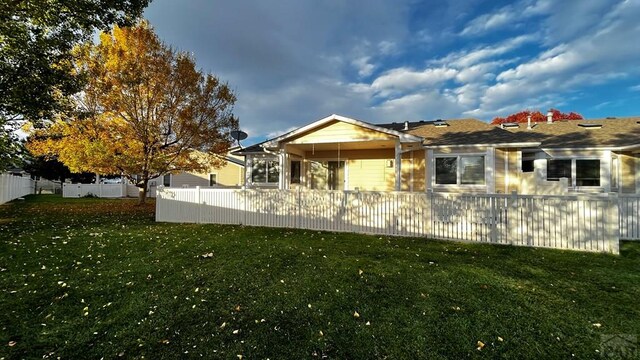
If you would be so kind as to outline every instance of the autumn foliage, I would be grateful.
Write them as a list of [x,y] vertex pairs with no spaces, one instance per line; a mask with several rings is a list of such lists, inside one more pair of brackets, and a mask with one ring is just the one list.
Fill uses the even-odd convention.
[[75,95],[71,100],[76,111],[70,115],[61,115],[45,130],[34,131],[27,146],[32,153],[56,158],[75,172],[87,171],[102,174],[122,174],[140,187],[143,202],[149,180],[170,173],[185,171],[202,171],[223,165],[224,161],[217,155],[226,153],[232,142],[229,132],[237,128],[238,122],[232,112],[236,97],[227,85],[212,75],[206,75],[196,69],[194,60],[188,54],[176,52],[162,43],[146,22],[131,28],[116,28],[110,33],[101,33],[99,45],[88,44],[78,48],[75,70],[87,79],[87,85],[82,93]]
[[[512,114],[506,117],[497,117],[493,119],[491,123],[496,125],[506,123],[527,123],[529,114],[531,117],[531,122],[547,122],[547,116],[539,111],[530,111],[526,110],[516,113]],[[574,112],[567,113],[563,113],[556,109],[551,109],[553,121],[566,120],[579,120],[583,119],[582,115]]]

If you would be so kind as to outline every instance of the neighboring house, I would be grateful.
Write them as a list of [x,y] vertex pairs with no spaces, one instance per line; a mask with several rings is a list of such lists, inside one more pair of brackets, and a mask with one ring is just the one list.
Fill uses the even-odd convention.
[[182,172],[174,174],[168,174],[161,177],[150,180],[149,185],[150,193],[155,194],[156,187],[162,185],[168,187],[193,187],[197,186],[206,187],[241,187],[244,182],[244,159],[238,155],[232,154],[233,151],[241,149],[238,146],[230,149],[226,156],[223,156],[226,163],[222,168],[213,168],[205,172]]
[[[402,191],[424,191],[482,193],[564,193],[568,191],[587,191],[636,193],[640,187],[638,183],[640,142],[640,118],[609,120],[539,123],[527,130],[527,124],[496,126],[474,119],[461,119],[378,124],[373,124],[337,115],[332,115],[283,135],[235,152],[246,159],[245,188],[255,188]],[[602,126],[584,125],[599,122]]]

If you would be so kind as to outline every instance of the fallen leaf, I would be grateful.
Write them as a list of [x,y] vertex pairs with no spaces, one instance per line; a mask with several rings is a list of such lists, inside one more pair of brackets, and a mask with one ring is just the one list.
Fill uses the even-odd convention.
[[481,341],[477,341],[477,349],[478,351],[482,350],[485,346],[485,344]]
[[17,344],[16,341],[9,341],[8,346],[11,347],[15,346]]
[[355,310],[353,315],[355,318],[359,318],[360,316],[360,314],[356,311]]

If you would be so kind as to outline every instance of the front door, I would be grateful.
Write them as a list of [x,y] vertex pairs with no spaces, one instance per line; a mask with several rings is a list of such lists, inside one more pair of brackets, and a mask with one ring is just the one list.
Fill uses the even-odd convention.
[[345,161],[328,161],[328,184],[329,190],[345,190]]

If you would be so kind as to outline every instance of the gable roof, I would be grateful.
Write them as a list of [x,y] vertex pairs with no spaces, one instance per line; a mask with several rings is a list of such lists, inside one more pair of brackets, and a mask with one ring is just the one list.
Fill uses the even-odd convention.
[[521,124],[517,127],[503,129],[516,136],[522,141],[540,141],[542,148],[598,147],[619,149],[628,148],[640,148],[640,117],[615,118],[602,119],[578,120],[556,121],[550,124],[545,122],[534,123],[532,129],[527,129],[527,123]]
[[284,134],[269,140],[263,143],[263,146],[270,147],[276,147],[277,143],[281,142],[296,136],[313,130],[333,121],[339,121],[362,127],[368,129],[379,132],[398,137],[401,142],[419,142],[423,140],[420,137],[407,133],[393,129],[381,126],[350,118],[335,114],[329,116],[316,121],[307,125]]

